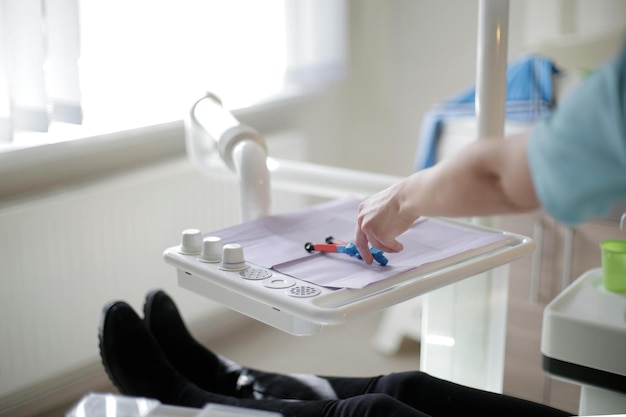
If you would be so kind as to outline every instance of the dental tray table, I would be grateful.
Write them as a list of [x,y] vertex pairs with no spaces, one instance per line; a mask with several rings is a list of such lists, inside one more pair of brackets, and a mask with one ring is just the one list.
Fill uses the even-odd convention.
[[178,284],[182,287],[291,334],[308,335],[319,333],[326,325],[337,325],[357,317],[380,310],[463,279],[508,263],[533,251],[535,246],[532,240],[523,236],[462,222],[436,218],[422,218],[397,239],[404,244],[404,250],[398,254],[385,253],[389,263],[368,265],[356,257],[340,253],[310,252],[304,249],[307,242],[320,243],[330,236],[340,240],[349,240],[353,237],[359,201],[355,199],[342,199],[281,215],[264,217],[229,228],[204,234],[195,228],[183,231],[182,243],[164,250],[165,261],[176,268]]

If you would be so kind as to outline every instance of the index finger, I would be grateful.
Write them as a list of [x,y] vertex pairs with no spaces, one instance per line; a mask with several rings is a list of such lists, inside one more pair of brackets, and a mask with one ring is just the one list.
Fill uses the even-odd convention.
[[355,237],[354,242],[363,260],[367,264],[373,264],[373,257],[369,250],[369,246],[367,237],[363,231],[361,230],[360,225],[357,224],[357,227],[355,233]]

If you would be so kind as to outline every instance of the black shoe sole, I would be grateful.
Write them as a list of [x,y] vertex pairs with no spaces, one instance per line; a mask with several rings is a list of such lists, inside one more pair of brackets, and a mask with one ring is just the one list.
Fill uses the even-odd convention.
[[112,301],[105,305],[102,311],[99,323],[98,334],[99,344],[99,352],[102,364],[109,379],[113,384],[120,392],[122,394],[127,394],[126,389],[119,382],[115,377],[110,370],[111,368],[106,357],[105,351],[103,350],[104,340],[104,327],[106,318],[110,310],[117,305],[123,302],[117,301]]

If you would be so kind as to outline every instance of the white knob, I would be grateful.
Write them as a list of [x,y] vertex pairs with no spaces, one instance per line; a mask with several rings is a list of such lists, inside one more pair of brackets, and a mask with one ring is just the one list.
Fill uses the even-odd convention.
[[180,252],[184,254],[200,254],[202,247],[202,236],[200,230],[196,229],[187,229],[182,232],[182,241],[181,248]]
[[244,255],[243,248],[240,244],[234,243],[223,245],[222,255],[222,259],[219,268],[224,270],[237,271],[242,270],[248,268],[248,265],[245,261]]
[[243,248],[240,244],[234,243],[230,243],[232,244],[227,244],[223,246],[223,250],[222,259],[223,263],[232,264],[240,263],[244,261],[244,255]]
[[210,236],[203,239],[202,250],[199,260],[205,262],[220,262],[222,255],[222,245],[221,238],[214,236]]

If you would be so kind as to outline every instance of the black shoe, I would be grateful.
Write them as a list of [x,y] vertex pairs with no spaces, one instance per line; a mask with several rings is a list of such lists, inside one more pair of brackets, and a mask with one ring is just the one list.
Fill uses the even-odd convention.
[[196,341],[186,327],[174,301],[163,290],[154,290],[147,295],[144,307],[144,323],[157,342],[172,366],[185,377],[202,389],[215,393],[232,396],[239,396],[237,381],[242,370],[241,366],[212,352]]
[[212,352],[196,341],[187,329],[173,300],[163,290],[155,290],[148,294],[144,307],[145,322],[147,327],[159,344],[169,361],[182,375],[201,388],[211,392],[242,398],[316,400],[337,398],[335,393],[328,380],[312,375],[278,374],[245,368]]
[[169,363],[156,342],[134,310],[125,302],[117,301],[107,305],[103,310],[99,327],[99,346],[102,362],[110,379],[122,394],[126,395],[156,399],[165,404],[185,406],[200,406],[204,404],[181,404],[181,398],[190,387],[198,389],[183,378]]

